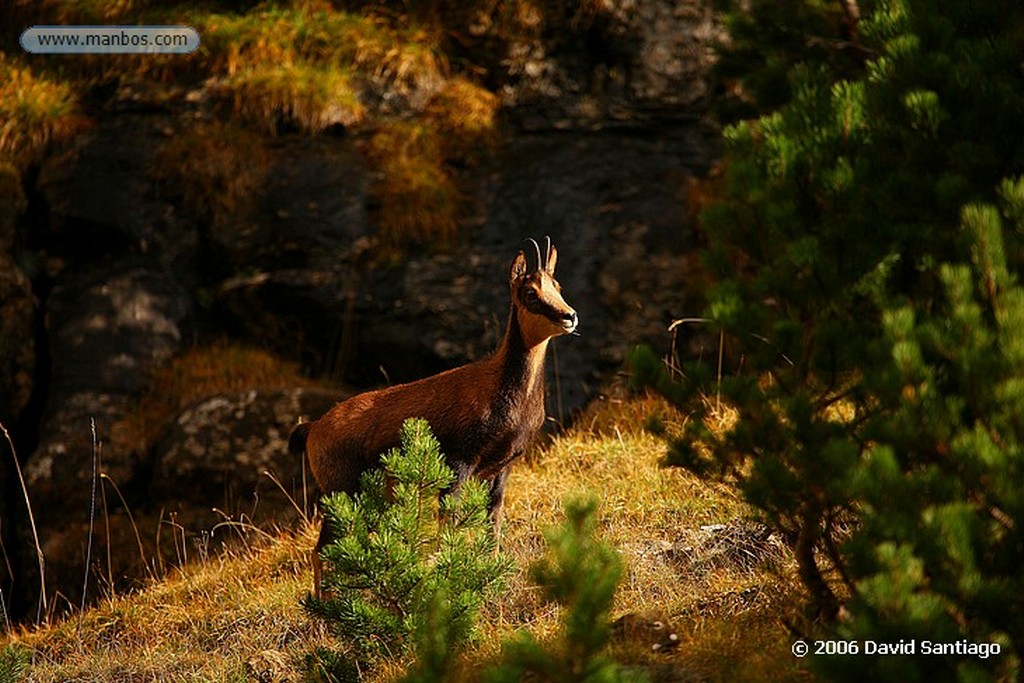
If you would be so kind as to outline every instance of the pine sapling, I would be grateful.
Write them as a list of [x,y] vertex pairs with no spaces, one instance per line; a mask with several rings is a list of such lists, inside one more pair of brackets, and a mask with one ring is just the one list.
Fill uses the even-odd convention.
[[402,426],[401,446],[381,457],[382,469],[367,472],[361,479],[361,492],[352,497],[341,492],[323,499],[324,523],[331,524],[333,541],[323,549],[325,600],[309,596],[304,603],[310,612],[326,621],[352,660],[365,665],[385,656],[403,656],[410,650],[415,634],[425,631],[432,603],[441,598],[447,622],[448,640],[455,649],[473,636],[475,618],[485,598],[499,590],[512,568],[511,560],[496,553],[496,542],[486,513],[487,493],[484,483],[468,480],[453,495],[445,495],[455,481],[455,475],[445,463],[438,444],[424,419],[409,419]]

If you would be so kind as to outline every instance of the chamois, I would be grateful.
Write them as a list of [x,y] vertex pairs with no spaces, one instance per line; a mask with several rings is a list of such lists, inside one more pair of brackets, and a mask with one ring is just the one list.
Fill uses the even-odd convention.
[[[550,338],[575,332],[578,322],[577,312],[566,303],[554,275],[558,252],[546,236],[544,254],[535,240],[528,240],[535,263],[528,263],[526,252],[520,250],[512,261],[509,276],[511,304],[505,335],[494,353],[484,359],[416,381],[359,394],[336,405],[317,420],[296,426],[289,437],[289,451],[300,456],[304,450],[321,494],[357,492],[361,475],[379,464],[379,455],[399,445],[400,427],[407,417],[426,418],[457,478],[455,488],[470,475],[490,483],[489,512],[498,534],[505,486],[509,469],[545,421],[544,361]],[[320,595],[321,573],[320,551],[328,541],[327,524],[323,525],[314,553],[314,590]]]

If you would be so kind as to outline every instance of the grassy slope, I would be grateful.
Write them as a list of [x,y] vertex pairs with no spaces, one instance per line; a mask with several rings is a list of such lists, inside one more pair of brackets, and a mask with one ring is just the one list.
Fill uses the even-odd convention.
[[[559,518],[561,503],[568,494],[588,489],[601,497],[602,534],[622,552],[629,568],[617,597],[616,614],[658,607],[673,617],[682,642],[675,654],[655,656],[641,644],[617,643],[613,652],[621,661],[658,666],[662,672],[676,666],[711,680],[808,680],[789,653],[790,637],[782,623],[799,602],[791,567],[785,558],[769,563],[715,562],[663,552],[668,545],[697,538],[701,525],[727,523],[747,512],[732,490],[706,484],[683,472],[658,466],[666,445],[637,427],[652,410],[668,415],[666,407],[652,400],[623,402],[605,401],[578,421],[578,426],[539,449],[537,455],[517,467],[510,481],[503,549],[514,555],[522,569],[502,602],[490,605],[482,615],[482,642],[467,655],[466,670],[470,674],[499,651],[500,642],[518,628],[528,628],[542,637],[557,629],[557,614],[551,606],[539,604],[535,590],[527,583],[525,567],[543,552],[542,530]],[[35,650],[31,681],[163,681],[302,680],[303,658],[315,646],[329,642],[322,626],[307,619],[298,603],[309,587],[308,553],[315,538],[315,528],[304,526],[296,532],[267,537],[251,531],[242,547],[195,565],[134,595],[111,598],[77,618],[5,639]],[[374,676],[385,681],[401,669],[400,663]]]

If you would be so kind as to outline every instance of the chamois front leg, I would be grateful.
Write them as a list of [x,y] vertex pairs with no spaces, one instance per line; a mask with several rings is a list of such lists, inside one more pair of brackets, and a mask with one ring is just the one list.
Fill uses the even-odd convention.
[[[493,524],[493,532],[496,538],[500,539],[504,493],[510,467],[506,467],[502,470],[489,481],[489,498],[487,508],[488,514]],[[442,498],[451,495],[457,495],[464,481],[473,475],[473,468],[466,463],[455,463],[453,467],[456,475],[456,481],[447,491],[442,492]]]
[[456,477],[454,483],[448,488],[440,493],[440,497],[442,502],[449,496],[453,495],[457,496],[463,484],[473,473],[473,469],[471,465],[461,462],[457,462],[453,463],[449,462],[448,464],[454,472]]

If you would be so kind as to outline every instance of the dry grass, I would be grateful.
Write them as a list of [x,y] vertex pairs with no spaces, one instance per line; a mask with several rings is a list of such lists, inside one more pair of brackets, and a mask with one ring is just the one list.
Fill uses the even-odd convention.
[[493,149],[498,140],[497,114],[500,103],[499,98],[491,92],[463,78],[453,78],[429,101],[424,113],[426,119],[431,122],[442,142],[444,155],[447,159],[471,163],[478,160],[480,155]]
[[76,25],[112,23],[125,20],[149,3],[144,0],[40,0],[38,10],[53,19],[53,24]]
[[[619,661],[646,669],[657,680],[679,680],[685,674],[713,681],[810,679],[789,652],[791,638],[783,623],[797,611],[801,599],[791,562],[775,541],[746,518],[749,512],[734,492],[724,486],[707,484],[682,471],[660,466],[666,450],[664,442],[639,427],[654,412],[670,427],[682,425],[686,418],[656,398],[634,400],[608,399],[592,406],[573,429],[551,440],[513,471],[509,484],[502,547],[515,558],[520,570],[501,601],[488,605],[481,618],[482,639],[459,663],[460,677],[473,681],[514,631],[527,628],[543,639],[558,629],[558,610],[542,603],[526,576],[526,567],[544,553],[543,529],[559,521],[565,496],[584,491],[599,495],[601,535],[621,551],[627,567],[616,601],[615,616],[656,608],[674,621],[681,643],[672,653],[656,654],[644,643],[617,640],[610,651]],[[131,596],[111,599],[81,617],[38,632],[22,632],[10,639],[36,652],[31,681],[86,680],[97,681],[302,680],[304,656],[327,639],[321,626],[310,622],[297,603],[309,588],[308,554],[316,530],[307,527],[297,534],[285,534],[249,549],[185,567],[174,577]],[[396,661],[379,668],[368,680],[393,681],[405,663]]]
[[82,127],[83,122],[76,112],[76,97],[70,84],[50,80],[19,64],[0,51],[0,161],[5,160],[20,168],[36,160],[51,143],[68,138]]
[[379,202],[378,233],[385,248],[399,248],[411,244],[450,244],[457,232],[460,197],[451,174],[446,167],[441,137],[432,125],[419,121],[399,121],[382,127],[371,139],[367,147],[367,155],[378,176],[373,190]]
[[[297,535],[283,534],[272,540],[182,569],[178,574],[136,594],[110,599],[80,616],[41,631],[19,633],[10,640],[33,651],[32,681],[227,681],[258,680],[267,673],[289,676],[302,669],[302,659],[312,646],[327,642],[323,629],[306,617],[298,601],[309,590],[305,558],[315,542],[312,527]],[[265,680],[290,680],[282,677]]]
[[185,206],[196,215],[213,222],[235,211],[250,198],[265,176],[268,160],[261,138],[257,135],[230,123],[211,122],[198,125],[169,139],[154,155],[152,173],[155,178],[172,184],[180,192]]
[[438,50],[435,37],[423,28],[386,21],[377,16],[351,13],[332,9],[327,4],[295,2],[283,5],[263,5],[243,15],[224,15],[205,12],[197,13],[189,20],[204,35],[199,57],[204,71],[212,75],[223,74],[233,79],[252,71],[268,68],[292,68],[303,63],[360,75],[368,85],[403,97],[420,90],[431,91],[441,87],[448,65]]
[[[747,530],[756,526],[744,521],[751,513],[733,489],[701,480],[681,470],[661,466],[666,453],[666,442],[641,428],[654,415],[671,433],[681,429],[687,418],[656,397],[626,400],[611,398],[595,403],[578,421],[578,427],[557,438],[535,458],[516,468],[509,480],[503,548],[514,555],[522,569],[543,553],[542,529],[560,517],[561,503],[571,494],[583,491],[599,495],[602,537],[620,550],[628,567],[616,599],[615,615],[652,610],[662,611],[673,619],[682,642],[673,655],[655,655],[643,644],[617,643],[612,652],[622,662],[653,667],[652,674],[672,668],[694,672],[709,680],[807,680],[789,651],[791,639],[783,623],[800,604],[796,570],[774,538],[752,553]],[[505,601],[486,614],[487,626],[502,633],[525,625],[539,634],[551,634],[557,627],[557,614],[538,603],[534,589],[520,579]]]
[[366,157],[378,176],[373,190],[379,202],[378,233],[385,249],[399,249],[412,245],[450,245],[455,239],[464,202],[456,185],[452,164],[473,164],[497,144],[497,113],[499,102],[496,96],[464,79],[457,78],[451,80],[432,97],[420,118],[391,122],[380,127],[366,146]]
[[284,66],[271,65],[249,70],[228,79],[224,87],[229,91],[236,114],[255,127],[274,133],[284,124],[291,124],[308,133],[318,133],[333,125],[349,127],[361,122],[365,116],[365,110],[352,83],[352,74],[346,69],[316,67],[303,63]]

